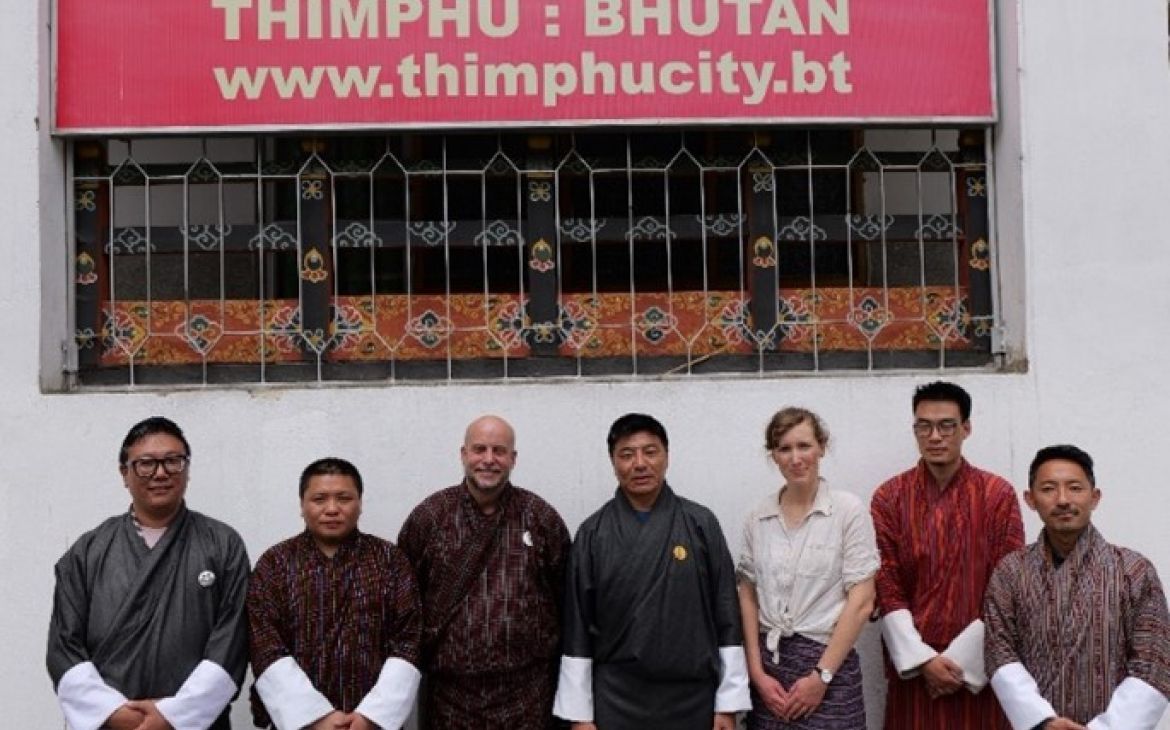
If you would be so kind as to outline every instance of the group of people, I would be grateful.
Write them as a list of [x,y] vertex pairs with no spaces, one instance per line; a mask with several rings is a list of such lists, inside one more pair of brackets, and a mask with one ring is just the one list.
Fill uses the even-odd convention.
[[606,439],[618,489],[571,537],[562,519],[544,499],[510,482],[517,455],[513,429],[499,417],[483,416],[468,425],[460,451],[463,481],[429,496],[410,513],[395,544],[359,530],[364,487],[358,468],[339,458],[322,458],[305,467],[298,486],[305,531],[272,547],[251,568],[243,542],[229,526],[185,507],[192,449],[176,423],[156,416],[133,426],[123,442],[118,463],[132,506],[80,538],[58,562],[46,661],[66,722],[72,730],[229,729],[229,710],[252,663],[251,709],[255,726],[320,730],[399,729],[417,705],[420,729],[732,730],[743,713],[748,727],[763,730],[865,730],[861,667],[854,646],[867,621],[880,620],[888,675],[886,730],[1152,730],[1170,696],[1170,615],[1153,565],[1137,553],[1108,543],[1089,520],[1100,499],[1090,456],[1072,445],[1041,448],[1031,465],[1024,500],[1045,525],[1035,544],[1025,547],[1019,502],[1007,480],[968,464],[961,452],[971,429],[971,398],[960,386],[940,380],[914,392],[912,429],[922,457],[916,466],[878,486],[870,505],[820,476],[829,433],[815,412],[785,407],[764,428],[764,448],[780,470],[780,486],[747,514],[739,560],[734,560],[712,511],[673,492],[667,481],[670,441],[663,425],[647,414],[628,414],[614,421]]

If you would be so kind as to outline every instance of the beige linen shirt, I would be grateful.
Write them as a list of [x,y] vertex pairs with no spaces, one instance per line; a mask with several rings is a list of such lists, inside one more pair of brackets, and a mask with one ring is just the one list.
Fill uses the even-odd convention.
[[779,507],[780,491],[764,499],[748,514],[744,529],[744,543],[737,567],[739,577],[755,586],[759,608],[760,631],[766,633],[766,648],[776,653],[780,638],[798,634],[826,645],[844,607],[847,589],[875,575],[880,563],[869,509],[853,493],[831,490],[822,478],[811,510],[799,526],[787,528]]

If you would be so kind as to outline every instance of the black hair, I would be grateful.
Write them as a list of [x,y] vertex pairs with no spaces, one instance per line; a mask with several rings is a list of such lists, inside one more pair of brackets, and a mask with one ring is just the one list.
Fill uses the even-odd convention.
[[313,476],[333,475],[350,477],[353,481],[359,496],[363,495],[363,484],[361,476],[357,468],[349,461],[335,457],[325,457],[310,463],[302,472],[299,482],[299,495],[302,500]]
[[967,422],[970,417],[972,406],[972,399],[968,392],[958,385],[947,381],[936,381],[919,386],[915,391],[912,401],[912,410],[916,410],[921,402],[953,402],[959,407],[962,422]]
[[119,465],[126,465],[130,448],[139,441],[151,435],[158,434],[164,434],[172,436],[181,442],[184,448],[186,456],[191,457],[191,448],[179,426],[169,419],[159,416],[154,416],[143,420],[131,427],[124,439],[119,452]]
[[1065,444],[1047,446],[1039,450],[1032,461],[1029,470],[1029,489],[1034,485],[1039,468],[1047,462],[1055,460],[1064,460],[1072,462],[1080,466],[1091,486],[1096,486],[1092,458],[1087,452],[1073,445]]
[[615,447],[618,441],[635,434],[645,432],[657,437],[662,443],[664,449],[669,450],[669,443],[665,428],[658,420],[649,415],[638,413],[628,413],[615,420],[609,430],[607,437],[607,446],[610,456],[614,455]]

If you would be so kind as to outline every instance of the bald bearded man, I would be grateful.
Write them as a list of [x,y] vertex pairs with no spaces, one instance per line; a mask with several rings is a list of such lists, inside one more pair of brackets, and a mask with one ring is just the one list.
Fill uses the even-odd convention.
[[513,428],[501,418],[489,415],[478,418],[467,427],[460,454],[464,475],[460,484],[435,492],[414,509],[403,526],[397,542],[415,568],[423,603],[423,630],[421,666],[425,676],[420,720],[423,730],[476,729],[543,730],[552,725],[551,708],[559,666],[560,618],[565,570],[570,539],[563,520],[546,501],[509,481],[517,456]]

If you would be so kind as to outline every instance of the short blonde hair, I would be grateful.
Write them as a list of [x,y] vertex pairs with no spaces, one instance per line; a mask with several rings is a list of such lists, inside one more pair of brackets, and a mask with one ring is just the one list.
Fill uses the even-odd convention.
[[827,449],[829,441],[829,433],[822,420],[813,412],[807,409],[799,407],[786,407],[775,413],[765,427],[765,451],[771,451],[775,449],[784,435],[793,428],[802,423],[808,423],[811,427],[818,443],[823,449]]

